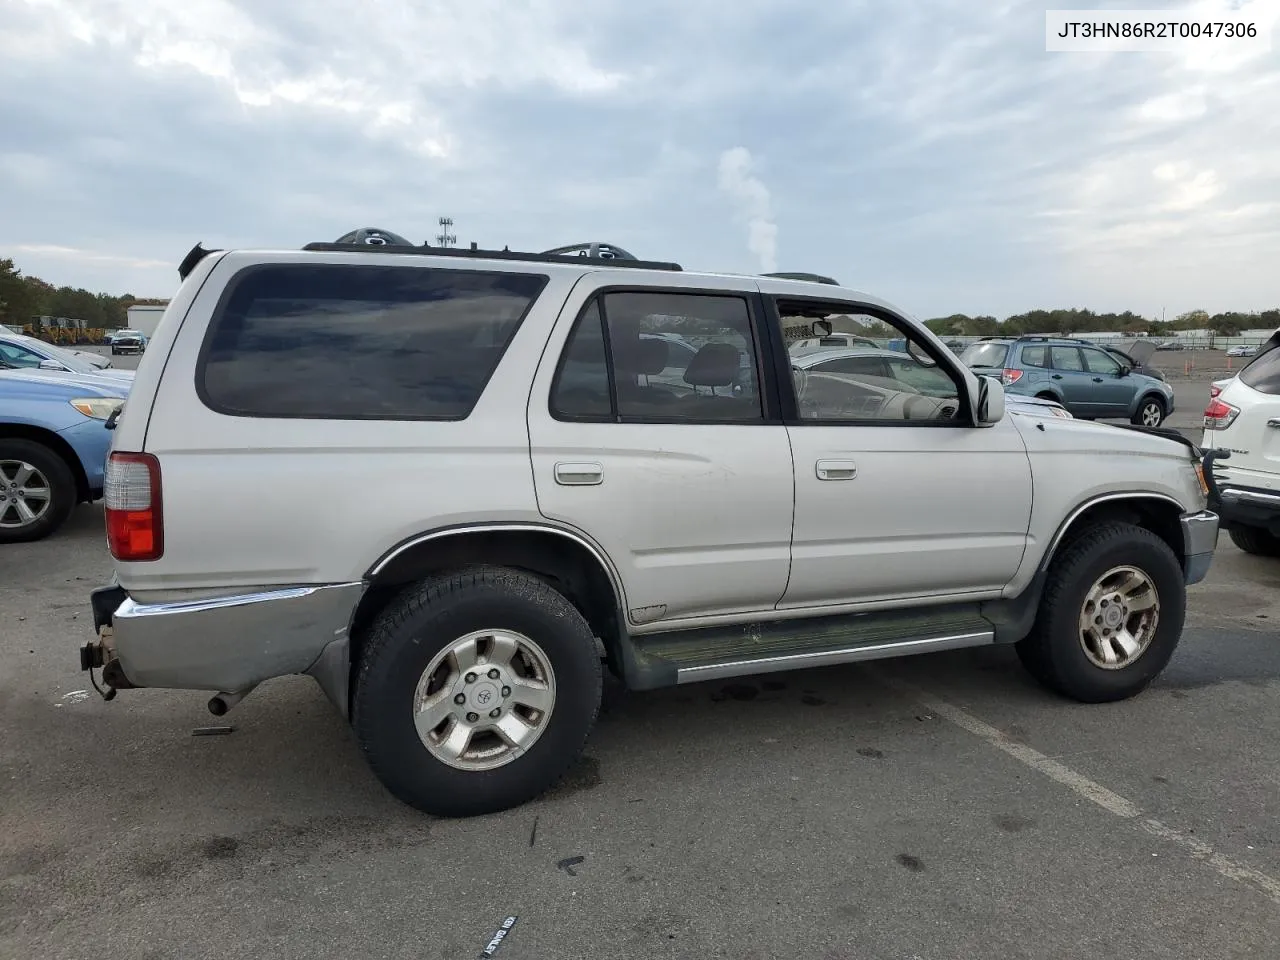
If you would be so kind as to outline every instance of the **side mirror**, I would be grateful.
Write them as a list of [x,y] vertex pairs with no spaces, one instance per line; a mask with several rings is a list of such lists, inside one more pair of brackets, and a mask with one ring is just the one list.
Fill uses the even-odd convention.
[[978,400],[977,419],[980,424],[995,424],[1004,418],[1006,406],[1005,395],[1002,382],[998,379],[988,376],[979,376],[980,387]]
[[1122,364],[1120,367],[1119,374],[1117,374],[1121,377],[1127,377],[1132,372],[1130,367]]
[[63,371],[65,372],[67,368],[55,360],[48,359],[40,360],[39,369],[44,370]]
[[812,334],[817,337],[827,337],[831,335],[833,330],[833,326],[831,322],[827,320],[815,320],[811,326]]

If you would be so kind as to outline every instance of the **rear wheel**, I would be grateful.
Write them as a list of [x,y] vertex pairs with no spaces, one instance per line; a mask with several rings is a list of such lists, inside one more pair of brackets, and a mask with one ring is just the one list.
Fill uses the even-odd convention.
[[424,581],[403,593],[374,622],[361,655],[353,694],[353,724],[366,760],[387,789],[401,801],[434,815],[460,817],[501,811],[530,801],[552,786],[579,756],[595,721],[602,696],[602,669],[593,633],[583,616],[565,597],[534,576],[507,568],[484,567]]
[[1085,703],[1109,702],[1129,698],[1144,690],[1167,664],[1180,639],[1185,613],[1185,584],[1178,558],[1164,541],[1144,528],[1125,523],[1108,523],[1089,530],[1053,560],[1033,631],[1016,645],[1021,662],[1036,679],[1059,694]]
[[48,447],[33,441],[21,439],[0,439],[0,543],[28,542],[45,538],[61,527],[70,515],[78,499],[75,478],[63,458]]
[[1144,397],[1131,419],[1131,424],[1152,427],[1160,426],[1166,415],[1165,405],[1159,397],[1153,396]]
[[1280,539],[1266,530],[1261,528],[1248,526],[1233,526],[1227,531],[1234,544],[1245,552],[1255,555],[1271,557],[1280,556]]

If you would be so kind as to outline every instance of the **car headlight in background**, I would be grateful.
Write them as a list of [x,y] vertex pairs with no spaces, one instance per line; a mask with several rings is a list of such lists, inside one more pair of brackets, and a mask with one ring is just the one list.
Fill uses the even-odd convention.
[[123,405],[124,400],[120,398],[93,397],[74,399],[68,402],[83,415],[91,418],[106,421],[114,411]]

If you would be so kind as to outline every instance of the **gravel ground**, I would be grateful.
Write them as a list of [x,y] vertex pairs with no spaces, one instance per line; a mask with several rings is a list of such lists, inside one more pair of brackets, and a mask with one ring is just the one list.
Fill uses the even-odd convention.
[[[78,669],[76,647],[90,637],[87,591],[110,575],[99,506],[83,507],[57,538],[4,550],[0,571],[0,957],[9,958],[406,958],[477,958],[507,916],[518,918],[494,955],[502,960],[603,957],[852,958],[1209,958],[1275,956],[1280,930],[1280,564],[1243,555],[1223,536],[1209,580],[1193,588],[1185,642],[1156,686],[1128,703],[1091,707],[1060,701],[1031,684],[1008,649],[969,651],[631,695],[613,689],[584,759],[554,795],[503,815],[451,823],[419,816],[388,797],[362,763],[350,734],[313,682],[299,677],[264,684],[222,721],[208,716],[203,694],[131,690],[104,704]],[[193,737],[193,728],[230,722],[228,736]]]

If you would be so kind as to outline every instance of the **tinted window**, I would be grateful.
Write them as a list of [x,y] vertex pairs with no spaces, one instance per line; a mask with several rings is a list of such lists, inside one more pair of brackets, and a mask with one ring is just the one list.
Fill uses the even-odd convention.
[[551,411],[557,416],[570,419],[611,419],[613,415],[601,314],[597,302],[593,301],[578,321],[565,348],[551,396]]
[[1008,344],[994,342],[984,342],[970,345],[963,353],[960,358],[962,362],[971,367],[980,367],[1003,368],[1008,350]]
[[1051,348],[1051,356],[1053,368],[1069,372],[1076,371],[1084,372],[1079,349],[1075,347],[1056,346]]
[[545,276],[403,267],[328,264],[267,266],[250,270],[232,288],[209,329],[197,376],[204,401],[215,410],[234,415],[295,418],[356,419],[463,419],[471,412],[523,317],[547,281]]
[[1118,361],[1103,351],[1085,348],[1081,350],[1087,370],[1091,373],[1109,376],[1117,376],[1120,371],[1120,365]]
[[[650,292],[614,292],[599,298],[582,314],[567,345],[551,392],[552,413],[567,418],[597,419],[603,416],[652,420],[686,420],[700,422],[742,422],[762,419],[761,399],[756,376],[756,356],[747,302],[739,297]],[[610,373],[616,406],[609,401]],[[601,320],[609,342],[605,351]]]
[[1048,355],[1048,349],[1044,346],[1024,346],[1021,352],[1021,365],[1040,368],[1046,368],[1049,366]]
[[1259,392],[1271,395],[1280,395],[1280,347],[1273,346],[1259,354],[1239,372],[1238,379]]

